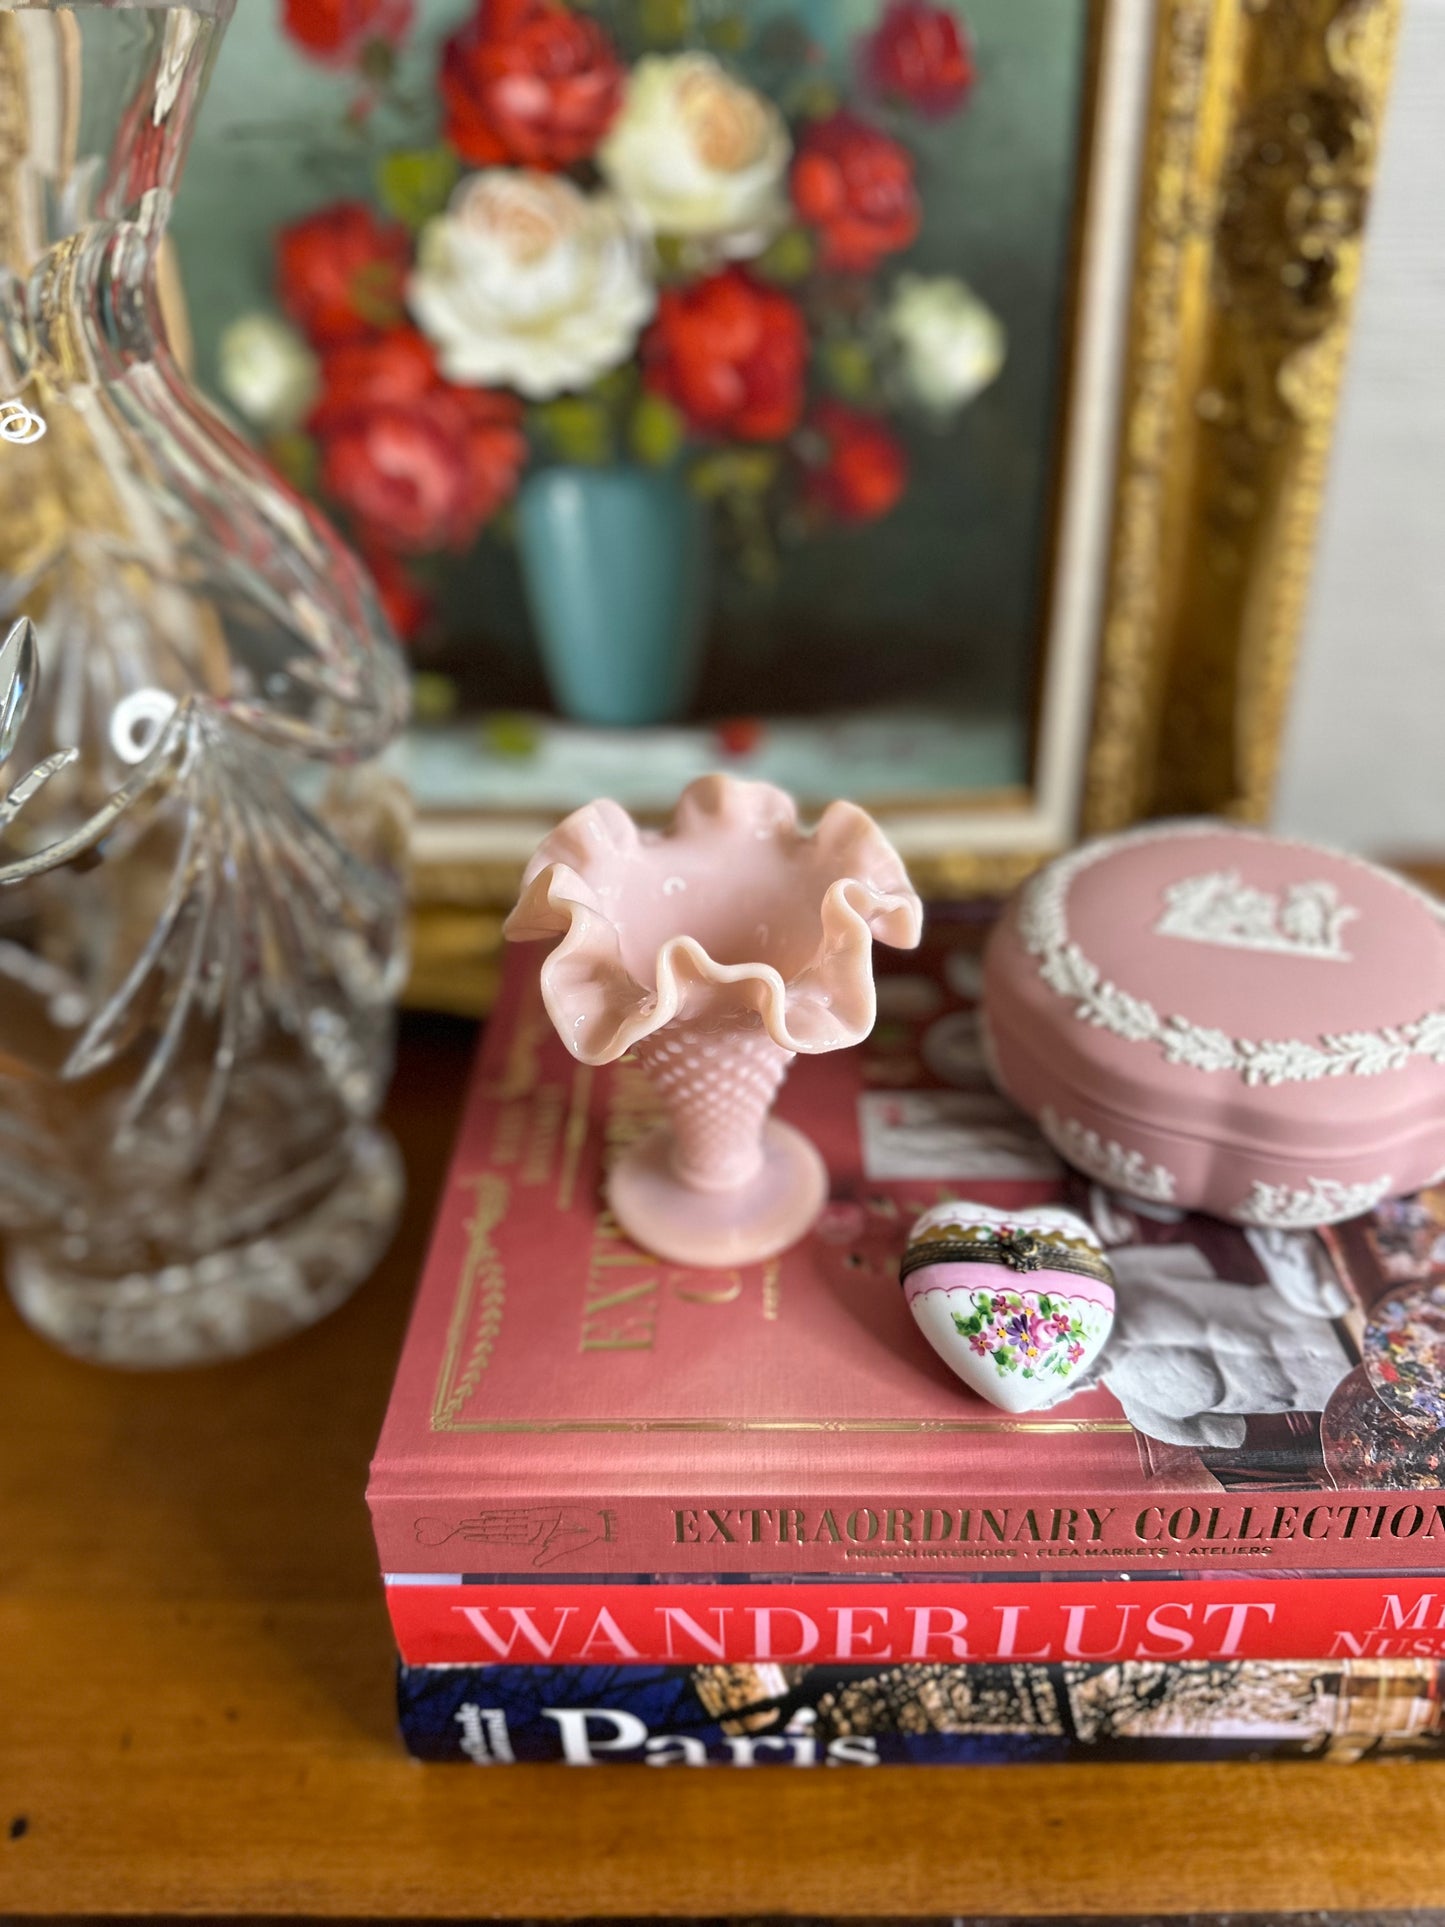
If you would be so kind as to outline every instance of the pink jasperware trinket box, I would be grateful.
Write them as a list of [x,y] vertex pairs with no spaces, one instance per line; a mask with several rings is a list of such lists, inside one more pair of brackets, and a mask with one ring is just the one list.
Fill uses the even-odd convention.
[[991,938],[985,963],[984,1018],[994,1076],[1068,1162],[1112,1188],[1148,1202],[1205,1211],[1239,1223],[1286,1229],[1339,1222],[1432,1181],[1445,1163],[1445,908],[1406,880],[1356,858],[1215,821],[1160,824],[1085,845],[1042,870],[1017,894]]

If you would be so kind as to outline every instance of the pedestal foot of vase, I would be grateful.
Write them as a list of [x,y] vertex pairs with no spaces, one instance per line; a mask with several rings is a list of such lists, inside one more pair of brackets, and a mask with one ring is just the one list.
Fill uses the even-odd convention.
[[821,1155],[801,1133],[779,1120],[769,1120],[762,1130],[757,1170],[740,1184],[724,1190],[702,1191],[686,1183],[676,1172],[674,1132],[664,1124],[629,1148],[615,1164],[607,1185],[608,1201],[623,1230],[643,1249],[660,1258],[688,1266],[726,1268],[760,1262],[792,1246],[810,1230],[826,1201],[829,1181]]
[[25,1322],[58,1347],[77,1357],[110,1366],[141,1368],[196,1366],[238,1357],[278,1341],[316,1322],[342,1303],[374,1270],[395,1231],[404,1188],[400,1157],[389,1135],[368,1127],[353,1135],[350,1157],[334,1185],[300,1212],[259,1234],[187,1261],[115,1275],[65,1260],[62,1238],[10,1240],[6,1283]]

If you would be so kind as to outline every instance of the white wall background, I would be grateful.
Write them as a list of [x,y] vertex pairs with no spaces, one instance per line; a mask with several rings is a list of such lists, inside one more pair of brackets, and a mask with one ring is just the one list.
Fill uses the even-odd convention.
[[1382,855],[1445,854],[1445,0],[1407,0],[1365,259],[1365,265],[1275,815],[1276,827]]

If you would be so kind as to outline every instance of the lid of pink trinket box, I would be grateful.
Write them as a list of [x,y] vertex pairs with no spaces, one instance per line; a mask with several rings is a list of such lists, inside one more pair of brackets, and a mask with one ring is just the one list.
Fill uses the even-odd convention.
[[1093,1110],[1280,1158],[1343,1159],[1389,1145],[1401,1190],[1418,1188],[1445,1156],[1445,907],[1399,875],[1341,853],[1211,820],[1152,825],[1085,845],[1042,870],[1016,895],[992,937],[985,967],[985,1017],[997,1053],[1025,1061],[1061,1100],[1081,1093]]

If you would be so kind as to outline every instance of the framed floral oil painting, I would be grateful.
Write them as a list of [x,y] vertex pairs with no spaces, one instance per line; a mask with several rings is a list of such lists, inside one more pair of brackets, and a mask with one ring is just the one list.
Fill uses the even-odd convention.
[[174,231],[198,369],[298,487],[323,502],[368,561],[415,665],[416,717],[403,758],[416,798],[421,984],[449,1002],[470,1002],[524,858],[557,815],[604,793],[645,815],[710,767],[775,779],[810,803],[846,793],[880,816],[926,890],[957,893],[1004,883],[1079,833],[1165,807],[1259,812],[1268,796],[1394,22],[1389,0],[663,0],[246,0],[219,65]]

